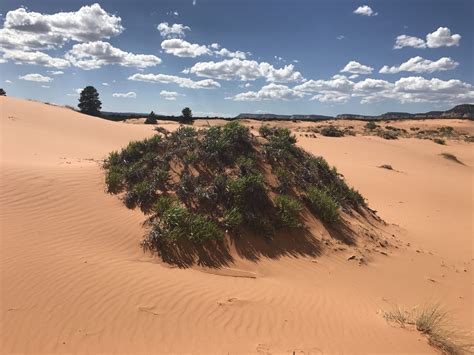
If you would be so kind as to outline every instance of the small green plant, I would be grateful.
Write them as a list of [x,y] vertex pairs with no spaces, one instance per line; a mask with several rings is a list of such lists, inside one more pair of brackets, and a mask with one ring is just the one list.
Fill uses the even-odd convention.
[[308,189],[306,197],[308,201],[310,206],[315,212],[323,221],[328,223],[333,224],[339,221],[340,217],[339,212],[339,204],[333,199],[329,193],[321,189],[314,187]]
[[365,128],[371,130],[373,130],[377,128],[378,126],[375,122],[369,121],[371,122],[367,122],[365,125]]
[[228,229],[230,230],[234,230],[238,228],[242,223],[243,222],[243,218],[242,214],[238,208],[234,207],[224,212],[223,221],[224,226]]
[[320,132],[323,136],[332,137],[342,137],[344,136],[344,132],[338,128],[332,125],[325,127],[322,128]]
[[277,210],[278,219],[281,226],[285,227],[294,228],[299,227],[301,224],[299,220],[299,216],[302,210],[302,205],[299,201],[289,197],[285,195],[277,195],[274,200],[275,205]]

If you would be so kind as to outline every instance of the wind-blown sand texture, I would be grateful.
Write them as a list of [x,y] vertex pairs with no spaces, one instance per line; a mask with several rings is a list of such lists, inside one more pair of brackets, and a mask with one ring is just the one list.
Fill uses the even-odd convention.
[[[143,253],[139,245],[145,230],[142,224],[146,217],[137,210],[127,210],[117,197],[105,193],[103,173],[99,163],[110,151],[119,149],[131,141],[154,134],[153,126],[112,122],[80,114],[68,109],[19,99],[1,97],[0,102],[1,157],[0,198],[0,353],[7,353],[191,353],[398,353],[435,353],[422,335],[389,325],[380,312],[396,304],[408,307],[429,302],[438,302],[451,311],[458,327],[473,331],[473,145],[462,141],[449,141],[445,147],[428,140],[402,139],[388,141],[378,137],[359,136],[338,138],[297,136],[299,145],[310,152],[323,156],[343,174],[351,186],[355,186],[388,224],[387,231],[393,234],[393,247],[365,250],[362,242],[355,247],[333,244],[320,256],[282,255],[275,259],[261,255],[256,262],[236,257],[235,264],[219,269],[197,267],[181,269],[162,263],[158,258]],[[422,125],[450,125],[473,134],[474,122],[457,120],[426,121]],[[277,124],[295,129],[317,124],[283,122]],[[465,164],[458,164],[442,157],[440,153],[451,153]],[[392,125],[415,126],[420,122],[406,121]],[[177,123],[161,124],[168,129],[176,129]],[[247,120],[246,125],[258,128],[260,123]],[[380,169],[383,164],[390,164],[394,170]],[[195,126],[206,126],[205,120]]]

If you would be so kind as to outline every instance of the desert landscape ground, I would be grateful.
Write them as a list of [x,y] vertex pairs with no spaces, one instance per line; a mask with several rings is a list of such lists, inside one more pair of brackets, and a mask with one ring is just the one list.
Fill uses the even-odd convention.
[[[364,235],[356,235],[353,246],[334,239],[317,219],[311,222],[311,235],[322,245],[319,250],[271,253],[263,246],[251,259],[231,248],[232,261],[218,268],[199,265],[178,267],[142,250],[140,243],[146,232],[144,213],[125,208],[119,197],[106,193],[102,163],[110,152],[124,147],[131,141],[153,136],[155,126],[108,121],[78,113],[66,108],[9,97],[1,97],[0,260],[0,353],[202,353],[309,354],[332,353],[438,353],[420,332],[387,322],[383,313],[398,307],[408,309],[438,304],[449,313],[451,328],[466,335],[471,343],[474,329],[473,259],[473,144],[461,139],[445,139],[444,145],[413,137],[390,140],[365,133],[365,122],[338,120],[337,126],[352,129],[356,134],[338,138],[324,137],[314,131],[329,122],[268,122],[289,129],[296,135],[298,146],[313,154],[324,156],[367,200],[369,205],[386,224],[371,229],[380,239],[376,244]],[[389,125],[409,131],[411,126],[425,130],[448,126],[471,137],[474,133],[474,121],[451,119],[412,121],[392,121]],[[225,124],[218,120],[194,122],[196,128]],[[262,122],[242,120],[257,135]],[[174,122],[159,122],[158,126],[173,131],[180,126]],[[451,154],[459,160],[454,161],[443,154]]]

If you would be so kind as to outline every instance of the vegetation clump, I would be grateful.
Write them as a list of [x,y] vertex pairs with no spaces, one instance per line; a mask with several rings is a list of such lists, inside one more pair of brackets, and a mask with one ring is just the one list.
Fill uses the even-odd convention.
[[87,86],[82,90],[80,94],[78,107],[82,113],[94,116],[100,116],[101,114],[100,110],[102,104],[99,98],[99,94],[94,86]]
[[331,125],[321,129],[320,133],[324,136],[331,137],[342,137],[344,136],[344,132],[338,128],[332,125]]
[[289,130],[264,126],[260,128],[261,139],[253,136],[248,128],[236,122],[231,122],[221,127],[216,126],[198,130],[188,126],[182,126],[174,132],[160,131],[154,136],[145,140],[132,142],[120,152],[112,152],[104,162],[106,187],[109,193],[121,195],[126,206],[130,208],[140,208],[148,217],[149,231],[143,243],[145,249],[156,250],[160,245],[186,241],[196,244],[219,243],[227,232],[231,237],[245,230],[251,230],[269,237],[282,228],[300,228],[304,226],[301,214],[305,208],[325,223],[334,224],[341,222],[341,211],[366,207],[364,199],[357,191],[349,187],[335,168],[331,168],[323,158],[314,156],[296,146],[296,138]]

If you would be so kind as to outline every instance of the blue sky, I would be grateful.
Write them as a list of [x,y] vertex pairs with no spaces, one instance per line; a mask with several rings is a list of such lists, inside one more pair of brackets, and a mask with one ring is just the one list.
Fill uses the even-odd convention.
[[341,113],[377,114],[389,111],[417,112],[448,108],[457,103],[474,103],[474,30],[472,24],[474,1],[469,0],[299,1],[267,0],[105,1],[95,2],[73,1],[20,1],[3,0],[0,5],[0,63],[0,86],[5,88],[8,95],[62,104],[77,105],[77,89],[91,84],[98,89],[104,110],[177,114],[187,105],[197,114],[233,116],[241,112],[260,112],[333,115]]

